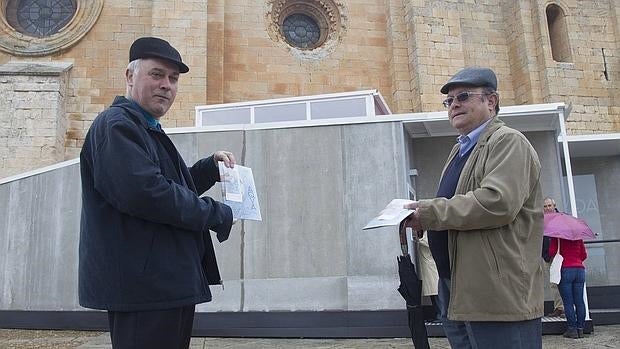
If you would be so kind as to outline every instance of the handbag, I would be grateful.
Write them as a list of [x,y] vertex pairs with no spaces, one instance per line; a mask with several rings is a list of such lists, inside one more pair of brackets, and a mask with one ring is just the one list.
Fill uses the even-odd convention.
[[561,269],[563,261],[563,257],[560,253],[560,241],[558,238],[558,249],[551,263],[550,268],[550,282],[554,284],[559,284],[561,279]]

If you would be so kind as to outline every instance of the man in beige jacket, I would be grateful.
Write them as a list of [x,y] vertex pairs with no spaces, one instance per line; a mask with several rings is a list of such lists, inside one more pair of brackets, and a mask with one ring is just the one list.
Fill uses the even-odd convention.
[[541,318],[543,314],[543,268],[540,253],[542,247],[543,213],[541,209],[543,200],[540,182],[540,164],[537,154],[527,139],[519,132],[506,126],[497,117],[499,106],[496,75],[489,68],[467,67],[456,73],[440,90],[448,96],[444,101],[451,124],[458,131],[459,137],[445,164],[436,198],[414,202],[406,207],[415,210],[405,224],[417,231],[428,230],[430,246],[439,271],[439,301],[442,308],[444,329],[452,347],[460,348],[542,348]]

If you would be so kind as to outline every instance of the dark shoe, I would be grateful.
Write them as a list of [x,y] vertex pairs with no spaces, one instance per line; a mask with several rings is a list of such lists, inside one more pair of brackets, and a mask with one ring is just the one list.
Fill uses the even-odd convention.
[[568,338],[576,339],[579,338],[578,332],[577,329],[572,328],[570,328],[566,330],[566,331],[563,335],[563,337]]
[[560,317],[564,318],[565,316],[564,310],[562,309],[557,309],[557,308],[552,312],[547,315],[549,317]]
[[578,336],[579,338],[583,338],[584,336],[584,330],[582,328],[578,328],[577,330]]

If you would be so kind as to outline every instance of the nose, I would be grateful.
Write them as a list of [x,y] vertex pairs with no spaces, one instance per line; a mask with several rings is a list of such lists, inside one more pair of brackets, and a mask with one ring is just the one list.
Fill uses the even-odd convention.
[[448,113],[449,117],[451,117],[456,109],[460,108],[460,104],[457,100],[456,98],[455,98],[448,108]]
[[160,80],[160,88],[164,90],[170,90],[171,88],[172,83],[171,82],[168,78],[165,78]]

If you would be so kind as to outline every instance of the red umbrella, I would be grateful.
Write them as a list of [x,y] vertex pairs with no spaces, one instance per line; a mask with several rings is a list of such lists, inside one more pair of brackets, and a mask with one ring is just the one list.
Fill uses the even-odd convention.
[[591,238],[595,238],[595,233],[592,231],[584,220],[564,213],[544,213],[544,235],[546,236],[560,238],[568,240],[581,240]]

